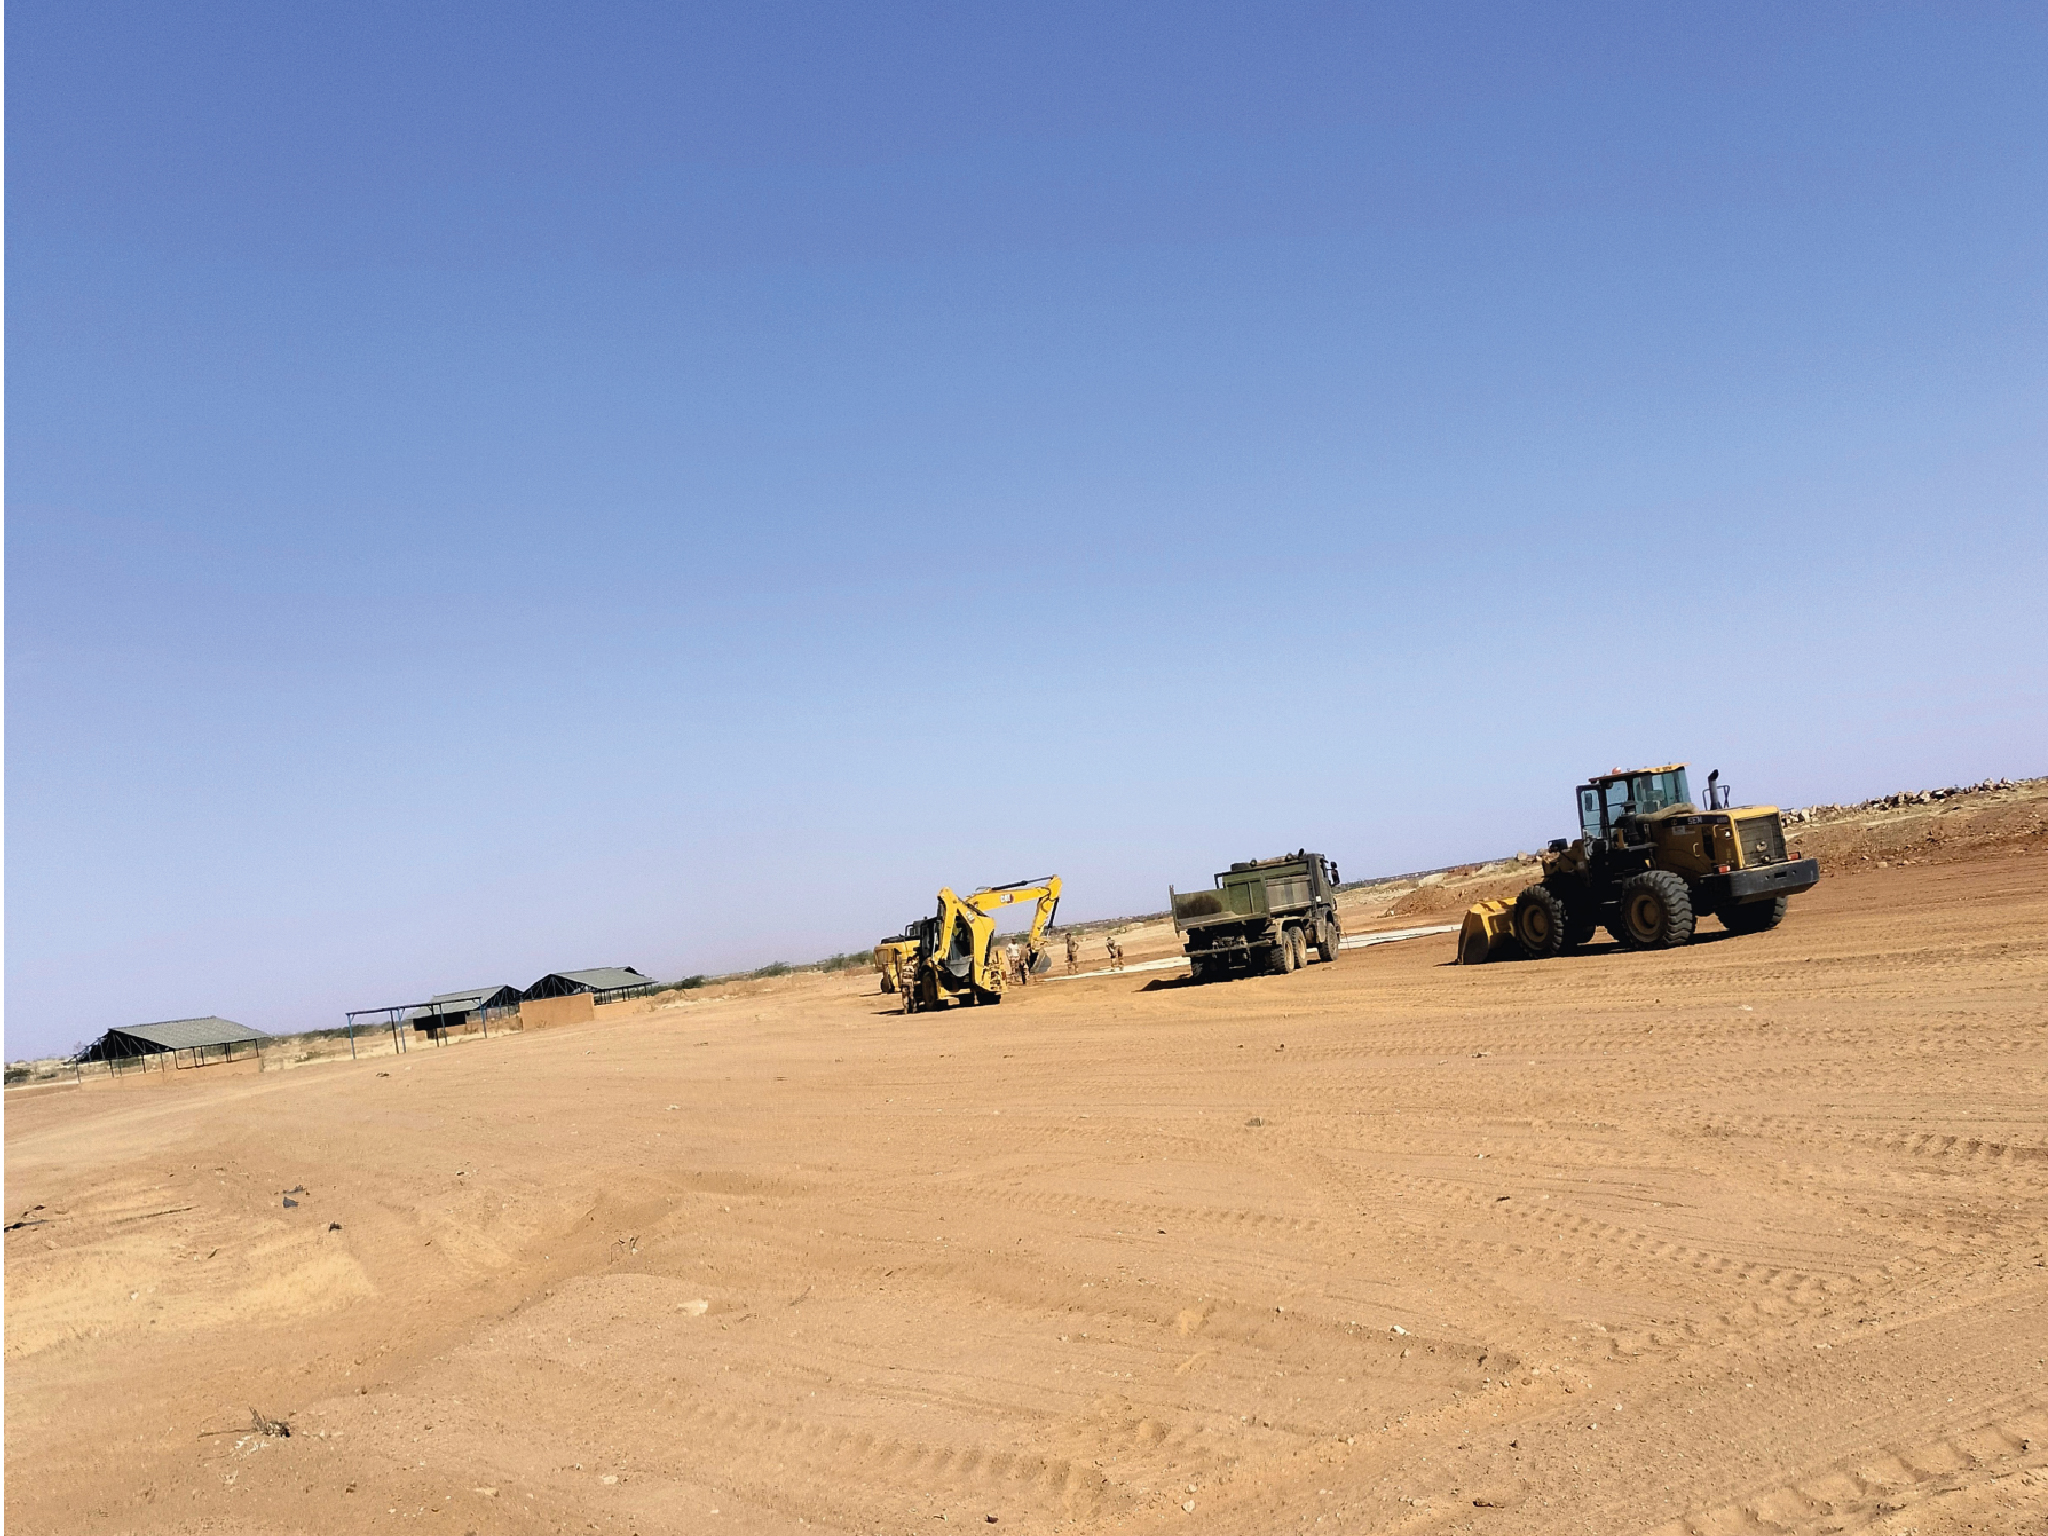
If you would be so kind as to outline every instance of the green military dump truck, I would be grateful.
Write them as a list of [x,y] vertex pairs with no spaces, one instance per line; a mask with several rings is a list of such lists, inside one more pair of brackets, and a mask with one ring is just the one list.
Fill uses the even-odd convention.
[[1336,959],[1341,939],[1335,904],[1338,868],[1320,855],[1302,850],[1291,856],[1236,863],[1214,877],[1214,889],[1183,894],[1170,889],[1174,927],[1182,936],[1196,983],[1261,972],[1286,974],[1306,964],[1311,947],[1325,964]]

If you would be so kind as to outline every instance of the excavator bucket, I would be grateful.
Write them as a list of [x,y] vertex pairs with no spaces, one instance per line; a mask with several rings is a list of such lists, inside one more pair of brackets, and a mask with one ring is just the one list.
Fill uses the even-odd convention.
[[1053,963],[1050,953],[1045,951],[1039,951],[1033,955],[1029,964],[1030,972],[1035,975],[1044,975],[1051,971]]
[[1472,906],[1465,915],[1459,937],[1457,955],[1458,963],[1470,965],[1501,957],[1504,952],[1510,952],[1517,941],[1514,928],[1515,903],[1503,901],[1485,901]]

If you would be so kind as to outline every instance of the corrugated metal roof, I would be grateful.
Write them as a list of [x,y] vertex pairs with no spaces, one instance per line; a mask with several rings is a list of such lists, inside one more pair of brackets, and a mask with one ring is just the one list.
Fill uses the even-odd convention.
[[428,999],[428,1005],[439,1004],[445,1006],[460,1003],[473,1004],[508,988],[502,985],[434,995]]
[[264,1033],[216,1016],[203,1018],[167,1021],[119,1028],[108,1032],[139,1040],[165,1050],[181,1050],[267,1039]]
[[405,1022],[434,1018],[438,1015],[465,1014],[504,994],[500,1004],[517,1001],[520,995],[518,989],[502,984],[498,986],[473,989],[435,995],[425,1004],[410,1008],[404,1015]]
[[595,991],[606,991],[651,984],[652,979],[629,967],[604,967],[587,970],[556,973],[565,979]]

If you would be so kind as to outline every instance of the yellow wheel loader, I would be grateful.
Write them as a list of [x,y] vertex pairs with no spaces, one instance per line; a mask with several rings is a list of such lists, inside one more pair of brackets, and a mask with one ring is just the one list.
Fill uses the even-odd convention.
[[1517,952],[1533,958],[1550,958],[1585,944],[1602,924],[1625,949],[1668,949],[1690,942],[1700,918],[1712,914],[1732,933],[1757,933],[1773,928],[1784,918],[1790,897],[1812,888],[1820,879],[1817,860],[1788,858],[1779,811],[1774,807],[1733,807],[1717,770],[1709,776],[1706,810],[1692,804],[1685,764],[1669,764],[1593,777],[1577,789],[1583,836],[1573,841],[1554,840],[1543,857],[1543,879],[1525,888],[1514,902],[1483,902],[1468,910],[1459,938],[1459,960],[1466,964]]
[[873,962],[880,975],[880,991],[885,994],[899,993],[904,968],[917,954],[918,942],[913,925],[902,934],[893,935],[878,942],[873,951]]
[[936,914],[913,925],[906,935],[916,939],[916,950],[901,963],[898,986],[905,1014],[935,1008],[953,999],[965,1004],[1000,1004],[1006,982],[1005,967],[999,950],[994,912],[1020,901],[1036,901],[1037,907],[1025,940],[1026,964],[1032,974],[1045,974],[1052,962],[1041,946],[1056,911],[1062,887],[1060,878],[1056,877],[982,889],[962,898],[949,888],[939,891]]

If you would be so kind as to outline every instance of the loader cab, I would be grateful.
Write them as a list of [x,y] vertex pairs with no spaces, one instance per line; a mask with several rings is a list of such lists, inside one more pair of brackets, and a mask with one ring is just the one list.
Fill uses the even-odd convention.
[[1685,764],[1679,764],[1614,773],[1594,778],[1578,789],[1582,829],[1587,842],[1623,840],[1635,820],[1672,807],[1691,804]]

